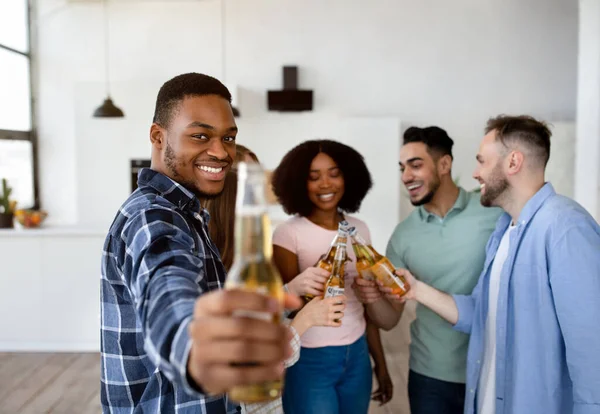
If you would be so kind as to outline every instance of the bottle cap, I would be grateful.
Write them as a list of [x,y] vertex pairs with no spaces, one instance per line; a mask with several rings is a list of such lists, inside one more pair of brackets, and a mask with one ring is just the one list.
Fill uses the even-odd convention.
[[338,230],[343,230],[344,232],[348,232],[350,226],[348,222],[345,220],[343,220],[339,222],[338,226]]

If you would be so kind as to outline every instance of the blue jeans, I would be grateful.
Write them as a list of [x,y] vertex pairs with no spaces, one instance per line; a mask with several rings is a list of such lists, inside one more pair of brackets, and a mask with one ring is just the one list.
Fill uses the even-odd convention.
[[287,370],[282,400],[285,414],[367,414],[372,390],[372,371],[366,336],[364,335],[354,343],[346,346],[330,346],[318,348],[301,348],[300,358],[297,363]]
[[463,414],[464,410],[465,390],[465,384],[449,382],[436,379],[422,375],[410,370],[408,381],[408,391],[411,414]]

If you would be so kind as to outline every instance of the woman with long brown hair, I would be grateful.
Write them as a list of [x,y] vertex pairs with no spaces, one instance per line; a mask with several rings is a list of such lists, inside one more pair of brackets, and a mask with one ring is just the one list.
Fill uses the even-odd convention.
[[[210,215],[209,227],[210,237],[220,251],[222,263],[224,264],[226,271],[229,271],[233,262],[235,205],[237,190],[237,175],[234,167],[228,173],[226,177],[223,192],[217,197],[208,201],[206,207]],[[236,156],[234,162],[234,166],[240,161],[260,163],[256,154],[243,145],[236,144]]]

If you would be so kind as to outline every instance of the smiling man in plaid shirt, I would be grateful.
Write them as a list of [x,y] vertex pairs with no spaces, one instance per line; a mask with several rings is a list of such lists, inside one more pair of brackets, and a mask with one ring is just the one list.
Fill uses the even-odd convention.
[[[217,249],[208,236],[208,214],[201,206],[202,202],[221,193],[225,177],[233,162],[237,129],[232,111],[229,91],[217,79],[204,75],[192,73],[178,76],[165,83],[159,91],[150,136],[152,147],[152,165],[139,173],[138,188],[119,209],[105,241],[102,263],[101,292],[101,400],[104,413],[196,413],[219,414],[240,412],[240,407],[227,399],[225,392],[232,386],[282,378],[284,360],[293,354],[290,345],[291,334],[287,328],[256,319],[235,318],[230,315],[236,309],[273,312],[281,311],[276,303],[262,295],[246,292],[221,290],[225,280],[225,272]],[[299,298],[287,297],[285,306],[299,307]],[[232,362],[242,363],[260,362],[249,367],[231,366]]]

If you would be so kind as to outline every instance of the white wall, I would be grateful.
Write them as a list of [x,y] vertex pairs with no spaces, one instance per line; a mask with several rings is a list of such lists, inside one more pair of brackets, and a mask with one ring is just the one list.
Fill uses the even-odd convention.
[[574,122],[557,122],[550,126],[552,132],[551,145],[551,155],[546,170],[546,180],[552,183],[557,193],[573,198],[575,191],[575,181],[574,176],[575,164],[576,126]]
[[[379,118],[401,120],[404,126],[437,124],[447,129],[456,142],[456,173],[467,188],[475,183],[470,179],[475,154],[485,121],[491,114],[528,112],[552,121],[573,120],[575,114],[577,46],[577,3],[565,0],[532,0],[446,1],[350,0],[228,0],[227,80],[239,84],[241,143],[249,143],[269,168],[276,165],[283,152],[302,140],[326,135],[359,143],[342,124],[359,116],[371,120],[373,127],[361,125],[365,140],[374,151],[367,154],[369,163],[377,163],[378,154],[392,154],[397,145],[377,134],[392,127],[379,123]],[[125,120],[99,120],[91,118],[92,110],[104,100],[101,6],[97,1],[67,3],[63,0],[38,0],[40,173],[43,206],[50,212],[48,224],[89,224],[106,228],[118,204],[128,195],[129,179],[127,172],[129,158],[149,156],[148,131],[157,89],[170,77],[190,70],[221,76],[219,1],[111,1],[111,63],[112,93],[115,103],[125,111]],[[296,64],[300,69],[300,87],[315,90],[315,111],[302,114],[276,114],[266,111],[266,89],[281,88],[281,65]],[[385,198],[366,200],[366,204],[386,204]],[[376,186],[388,185],[378,179]]]
[[[325,116],[306,113],[293,116],[277,114],[266,114],[262,117],[243,117],[236,120],[244,138],[239,140],[253,149],[267,169],[273,169],[292,145],[309,137],[327,137],[349,144],[358,150],[365,158],[375,184],[363,204],[359,216],[369,223],[373,235],[374,245],[384,249],[393,228],[393,224],[399,219],[399,196],[396,190],[399,186],[398,159],[401,130],[400,120],[393,117],[355,117]],[[87,116],[93,109],[88,102],[97,91],[93,84],[76,89],[76,129],[80,140],[76,148],[76,166],[78,173],[76,183],[79,224],[87,228],[106,228],[113,218],[117,209],[130,192],[129,169],[129,158],[147,158],[150,146],[146,134],[149,128],[144,116],[134,109],[128,114],[129,122],[105,121],[104,128],[97,128],[98,121]],[[144,84],[129,83],[121,88],[128,92],[120,103],[124,106],[135,100],[145,96],[152,102],[153,90]],[[276,208],[272,210],[274,220],[286,218],[282,208]],[[107,181],[107,173],[116,178]],[[125,137],[140,137],[130,140]]]
[[[568,0],[489,0],[425,1],[393,0],[228,0],[227,57],[227,81],[238,83],[241,113],[239,140],[254,149],[267,167],[274,168],[285,151],[306,138],[329,137],[352,144],[364,154],[376,184],[358,215],[369,223],[376,246],[381,250],[400,214],[410,212],[410,205],[401,204],[397,160],[401,131],[411,125],[439,124],[455,139],[455,175],[470,189],[473,162],[486,118],[502,112],[531,113],[560,125],[558,148],[572,138],[572,121],[575,113],[577,33],[577,4]],[[43,207],[51,213],[47,223],[98,229],[87,232],[29,233],[17,240],[12,233],[0,240],[12,262],[0,282],[0,292],[18,292],[0,299],[0,310],[24,309],[17,324],[13,319],[1,320],[0,349],[91,350],[98,348],[98,277],[102,237],[115,211],[129,191],[128,159],[149,157],[148,132],[158,87],[170,77],[192,70],[221,77],[219,1],[111,0],[111,71],[113,99],[127,114],[123,120],[97,120],[90,116],[104,98],[104,67],[101,7],[97,0],[38,0],[38,116],[40,147],[40,183]],[[296,64],[300,69],[300,87],[315,90],[315,111],[301,114],[279,114],[266,111],[266,89],[281,88],[281,65]],[[573,154],[557,150],[565,157],[554,161],[553,171],[568,171]],[[572,182],[560,181],[566,193]]]
[[580,0],[579,15],[579,34],[577,116],[577,135],[575,181],[575,197],[586,209],[596,215],[596,219],[600,221],[600,0]]

